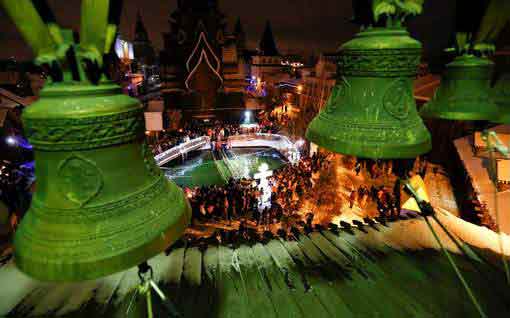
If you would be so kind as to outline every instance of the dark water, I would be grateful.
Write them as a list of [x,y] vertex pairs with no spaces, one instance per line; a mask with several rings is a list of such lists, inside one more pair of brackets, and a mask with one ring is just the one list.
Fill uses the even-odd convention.
[[254,177],[254,174],[258,172],[259,168],[263,163],[267,164],[269,170],[273,170],[277,169],[286,164],[286,159],[276,150],[271,148],[257,147],[244,147],[240,148],[234,148],[229,150],[228,153],[231,160],[243,167],[249,172],[250,177]]
[[181,187],[192,187],[206,185],[223,184],[224,181],[217,168],[211,153],[209,150],[197,150],[199,151],[194,151],[187,154],[187,159],[183,161],[181,159],[177,159],[167,164],[162,167],[166,175]]
[[[212,155],[209,150],[199,150],[188,153],[186,160],[177,159],[167,164],[162,167],[168,177],[181,187],[193,187],[205,185],[225,184],[225,180],[219,171],[218,166],[224,171],[227,179],[231,176],[226,164],[221,160],[215,163]],[[255,147],[247,147],[245,148],[235,148],[227,151],[227,154],[232,164],[239,167],[251,177],[258,172],[259,167],[265,162],[268,166],[269,170],[273,170],[282,166],[286,163],[286,159],[277,151],[271,148]]]

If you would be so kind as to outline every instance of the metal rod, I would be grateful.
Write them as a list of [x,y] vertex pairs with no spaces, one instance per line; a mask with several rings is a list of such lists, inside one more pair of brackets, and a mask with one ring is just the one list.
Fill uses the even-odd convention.
[[487,316],[484,312],[477,300],[474,294],[460,271],[457,266],[455,262],[448,251],[443,245],[440,239],[430,223],[427,216],[423,216],[428,226],[441,249],[446,256],[451,265],[454,269],[458,277],[465,289],[474,305],[482,318],[487,318]]
[[152,303],[151,290],[150,286],[147,286],[146,294],[147,308],[148,318],[153,318]]
[[452,257],[442,243],[439,237],[433,228],[429,221],[428,216],[432,215],[433,216],[435,212],[428,202],[427,202],[422,199],[411,185],[410,183],[406,183],[406,187],[415,199],[429,228],[444,254],[445,254],[448,260],[462,284],[468,295],[482,318],[487,318],[487,316],[484,312],[471,289],[456,264]]
[[[467,247],[459,242],[459,240],[452,234],[448,230],[444,224],[439,220],[435,214],[433,214],[432,217],[441,228],[454,243],[457,247],[470,262],[476,271],[483,277],[490,288],[492,279],[486,275],[486,273],[478,267],[474,260],[473,260],[469,254],[471,254],[484,263],[499,271],[500,269],[470,248]],[[499,290],[496,290],[496,292],[502,299],[504,306],[508,307],[506,300]]]

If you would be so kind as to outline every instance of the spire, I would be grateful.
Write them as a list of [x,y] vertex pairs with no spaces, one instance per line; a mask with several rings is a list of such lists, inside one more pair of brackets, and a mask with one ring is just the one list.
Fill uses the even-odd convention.
[[133,50],[134,56],[137,61],[140,65],[152,65],[154,62],[154,49],[151,43],[146,29],[143,23],[141,13],[139,10],[137,13],[137,19],[135,27],[135,37],[133,43]]
[[265,29],[261,40],[259,45],[262,55],[269,56],[278,56],[280,55],[277,49],[274,38],[270,21],[268,20],[266,23]]
[[135,29],[135,37],[134,41],[141,42],[148,42],[149,40],[147,31],[143,23],[141,14],[139,10],[138,9],[137,15],[137,19]]
[[240,17],[238,17],[235,25],[234,32],[235,35],[244,34],[244,30],[242,25]]
[[238,17],[237,21],[234,28],[234,36],[236,37],[237,47],[240,48],[245,48],[245,35],[243,27],[241,21],[240,17]]

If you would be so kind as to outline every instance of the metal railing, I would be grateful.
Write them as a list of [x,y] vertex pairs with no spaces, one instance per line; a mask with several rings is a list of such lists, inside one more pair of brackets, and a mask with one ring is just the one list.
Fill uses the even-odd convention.
[[268,147],[273,148],[277,150],[286,157],[289,162],[294,163],[300,159],[299,151],[294,143],[287,137],[283,135],[276,134],[258,133],[250,134],[236,135],[229,137],[229,143],[233,148],[238,147]]
[[197,138],[181,144],[159,154],[154,157],[155,160],[158,166],[162,166],[170,161],[179,157],[193,150],[196,150],[201,148],[205,145],[209,143],[209,136],[203,136],[198,138]]

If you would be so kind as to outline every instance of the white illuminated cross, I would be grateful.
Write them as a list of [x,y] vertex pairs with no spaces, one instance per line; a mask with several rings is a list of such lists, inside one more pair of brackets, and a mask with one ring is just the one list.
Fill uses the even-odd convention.
[[268,163],[262,163],[258,169],[258,173],[254,174],[254,179],[259,180],[259,189],[262,190],[262,194],[259,200],[259,207],[262,209],[269,205],[270,201],[271,193],[271,188],[269,184],[268,178],[273,175],[273,171],[269,169]]

